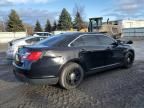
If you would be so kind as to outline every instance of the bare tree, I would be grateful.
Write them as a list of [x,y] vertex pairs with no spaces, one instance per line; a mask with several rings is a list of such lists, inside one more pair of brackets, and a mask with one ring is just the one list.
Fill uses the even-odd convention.
[[27,35],[32,35],[34,33],[33,28],[33,26],[29,24],[25,23],[24,22],[24,27],[27,33]]
[[74,8],[73,9],[73,16],[74,16],[78,13],[80,13],[82,18],[84,19],[85,17],[85,6],[79,5],[80,4],[75,4]]
[[4,31],[3,30],[3,25],[1,21],[0,22],[0,32]]
[[78,30],[79,31],[82,29],[86,28],[86,27],[85,23],[83,19],[84,7],[80,6],[76,4],[74,10],[74,15],[73,28]]

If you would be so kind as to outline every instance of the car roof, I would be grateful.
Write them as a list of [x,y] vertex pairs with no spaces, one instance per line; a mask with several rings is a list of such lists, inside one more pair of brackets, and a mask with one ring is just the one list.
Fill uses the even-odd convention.
[[101,34],[103,33],[95,32],[84,32],[82,33],[80,34]]
[[101,34],[102,36],[102,33],[96,32],[68,32],[64,33],[61,33],[56,35],[52,35],[55,36],[60,35],[60,34],[64,36],[65,36],[66,40],[67,39],[69,38],[74,39],[80,36],[80,35],[93,34]]
[[[103,33],[93,32],[94,33],[88,32],[65,32],[67,33],[62,33],[55,35],[50,38],[45,40],[38,43],[36,44],[41,44],[45,45],[46,42],[46,44],[50,42],[47,42],[54,38],[59,38],[61,39],[56,42],[52,44],[55,46],[68,46],[68,44],[81,35],[90,34],[101,34]],[[63,37],[62,39],[60,38]]]
[[65,33],[61,33],[67,35],[76,36],[76,37],[81,35],[90,34],[101,34],[103,33],[95,32],[69,32]]
[[68,32],[63,34],[80,34],[78,35],[85,34],[101,34],[103,33],[95,32]]
[[36,32],[33,34],[38,33],[51,33],[49,32]]

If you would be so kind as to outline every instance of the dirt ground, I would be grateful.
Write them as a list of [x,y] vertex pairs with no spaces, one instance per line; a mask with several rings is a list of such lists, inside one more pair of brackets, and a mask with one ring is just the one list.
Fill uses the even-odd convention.
[[144,41],[137,41],[131,46],[133,46],[136,52],[136,58],[133,67],[129,69],[122,69],[120,68],[92,75],[86,78],[78,88],[69,91],[59,88],[59,86],[52,86],[44,85],[42,86],[30,85],[18,82],[15,78],[12,71],[12,66],[7,64],[3,64],[2,62],[4,61],[5,57],[5,53],[0,53],[0,58],[1,62],[0,69],[0,108],[143,108],[144,106]]

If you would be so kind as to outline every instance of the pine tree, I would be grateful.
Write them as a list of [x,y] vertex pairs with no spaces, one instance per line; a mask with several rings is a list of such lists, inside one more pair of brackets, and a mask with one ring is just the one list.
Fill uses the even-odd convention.
[[9,16],[9,18],[7,24],[7,31],[12,32],[18,32],[25,31],[24,27],[22,23],[22,19],[21,21],[18,15],[15,10],[11,10],[11,12]]
[[37,21],[35,25],[34,31],[37,32],[42,32],[43,31],[41,25],[39,21],[37,19]]
[[73,26],[73,27],[79,31],[80,30],[84,28],[85,26],[85,24],[81,16],[80,12],[77,11],[74,19]]
[[49,20],[47,20],[47,22],[45,26],[45,32],[51,32],[52,30],[51,24]]
[[52,31],[58,30],[57,29],[57,24],[55,20],[53,24]]
[[72,24],[71,17],[67,10],[64,8],[63,9],[60,16],[59,17],[58,25],[58,29],[63,30],[70,30],[72,28]]

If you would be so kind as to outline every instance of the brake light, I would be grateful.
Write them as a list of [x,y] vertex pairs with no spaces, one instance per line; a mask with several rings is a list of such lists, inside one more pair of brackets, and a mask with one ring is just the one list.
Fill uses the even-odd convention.
[[27,55],[27,59],[31,61],[35,61],[39,60],[42,54],[43,53],[38,51],[36,52],[30,52],[28,56]]

